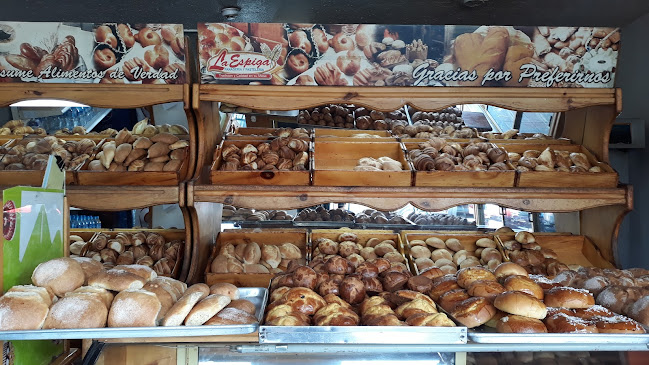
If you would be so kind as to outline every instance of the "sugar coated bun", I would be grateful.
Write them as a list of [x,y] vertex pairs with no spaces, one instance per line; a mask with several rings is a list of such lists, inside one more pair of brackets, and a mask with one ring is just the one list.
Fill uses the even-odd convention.
[[46,305],[51,306],[57,299],[56,295],[48,288],[44,287],[40,287],[32,285],[18,285],[10,288],[6,293],[15,292],[32,292],[36,293],[40,295]]
[[516,315],[508,315],[501,318],[498,322],[496,327],[498,332],[503,333],[547,333],[548,331],[544,323],[538,319]]
[[570,308],[574,309],[579,308],[587,308],[595,304],[594,297],[586,290],[567,287],[556,287],[547,291],[545,295],[545,301],[546,305],[556,307]]
[[119,269],[119,270],[112,269],[107,271],[102,271],[88,279],[88,283],[90,286],[94,286],[113,291],[121,291],[129,289],[141,289],[146,282],[142,277],[124,270]]
[[182,324],[191,310],[199,301],[208,296],[210,291],[209,287],[205,284],[199,283],[201,284],[195,284],[188,288],[180,299],[169,310],[162,322],[162,326],[178,326]]
[[65,293],[73,290],[83,285],[85,278],[84,272],[80,264],[73,259],[65,257],[47,261],[38,265],[35,269],[32,275],[32,283],[37,286],[46,287],[52,290],[53,293],[60,297],[64,296]]
[[544,292],[542,288],[535,282],[527,276],[513,275],[506,277],[502,284],[507,291],[520,291],[525,292],[532,295],[538,299],[543,300],[544,296]]
[[523,292],[513,291],[507,291],[497,296],[494,301],[494,306],[499,309],[507,313],[529,317],[539,319],[545,318],[547,311],[545,304],[538,299],[531,295]]
[[240,298],[239,289],[235,285],[228,283],[216,283],[210,287],[210,295],[215,294],[226,295],[232,300],[236,300]]
[[49,311],[49,307],[38,293],[34,292],[8,292],[0,298],[0,330],[4,331],[19,330],[34,330],[41,329],[45,321]]
[[[237,299],[231,301],[227,308],[234,308],[249,313],[249,314],[254,316],[256,312],[256,308],[254,304],[250,301],[245,299]],[[339,299],[341,299],[340,298],[334,295],[332,296]],[[327,300],[327,297],[323,299]]]
[[430,297],[434,300],[439,300],[440,296],[449,291],[460,288],[457,282],[455,275],[449,274],[433,279],[433,286],[429,293],[428,293]]
[[515,263],[509,262],[504,262],[497,266],[494,271],[494,275],[499,279],[512,275],[528,276],[527,270],[521,266]]
[[231,301],[230,297],[226,295],[216,294],[211,294],[203,299],[194,306],[186,317],[184,323],[188,326],[198,326],[203,324],[227,306]]
[[98,261],[91,258],[85,257],[75,257],[74,260],[78,262],[81,266],[84,272],[85,280],[84,284],[87,285],[87,279],[99,272],[104,270],[102,263]]
[[506,291],[505,287],[495,281],[487,280],[478,280],[473,282],[468,286],[467,291],[471,296],[483,297],[491,301],[493,301],[497,295]]
[[457,304],[452,312],[453,317],[458,321],[469,328],[473,328],[481,325],[485,323],[495,315],[496,309],[489,301],[481,297],[474,297],[465,300]]
[[623,316],[614,316],[612,317],[598,317],[595,321],[596,326],[599,333],[645,333],[644,328],[638,322]]
[[102,301],[108,310],[109,309],[115,296],[111,292],[105,289],[96,287],[88,286],[83,286],[71,292],[66,293],[66,297],[78,295],[91,295]]
[[114,299],[108,315],[107,327],[152,327],[157,325],[158,314],[161,309],[161,304],[155,294],[146,290],[136,289],[128,289],[117,294]]
[[564,313],[558,313],[547,317],[544,321],[549,331],[553,333],[598,333],[597,325],[591,321],[584,320],[580,318],[568,315]]
[[153,269],[149,267],[144,265],[133,264],[131,265],[117,265],[112,269],[119,270],[124,270],[131,273],[139,276],[145,280],[145,281],[149,281],[157,278],[157,273]]
[[496,281],[496,278],[493,273],[487,269],[479,267],[469,267],[461,269],[457,273],[457,281],[458,285],[464,288],[468,288],[471,283],[478,280],[487,280]]
[[43,328],[46,329],[61,329],[84,328],[101,328],[106,326],[108,310],[104,302],[101,301],[100,296],[87,293],[68,296],[61,299],[51,307]]

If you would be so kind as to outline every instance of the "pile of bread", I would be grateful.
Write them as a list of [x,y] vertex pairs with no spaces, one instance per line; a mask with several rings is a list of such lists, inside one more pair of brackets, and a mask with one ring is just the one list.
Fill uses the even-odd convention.
[[529,150],[525,151],[521,154],[514,152],[510,152],[507,154],[510,161],[517,171],[523,172],[530,171],[547,171],[570,172],[586,172],[597,173],[606,171],[596,164],[592,164],[585,153],[557,150],[547,147],[544,151],[534,150]]
[[354,213],[341,209],[327,209],[321,206],[317,206],[316,208],[306,208],[300,211],[295,218],[295,221],[326,221],[349,222],[354,222],[355,218]]
[[239,208],[229,205],[223,205],[222,216],[223,220],[236,221],[256,221],[279,220],[291,220],[294,218],[285,211],[279,210],[256,210],[245,208]]
[[70,257],[74,258],[79,256],[93,259],[103,264],[104,269],[110,269],[118,265],[130,265],[135,264],[150,267],[160,276],[171,276],[185,244],[183,240],[172,240],[168,241],[160,234],[156,232],[147,232],[141,231],[133,233],[124,232],[98,233],[94,235],[87,242],[77,235],[70,235]]
[[356,171],[401,171],[405,169],[402,163],[391,158],[391,157],[384,156],[378,158],[368,157],[364,157],[358,160],[356,167],[353,169]]
[[[156,134],[161,133],[170,133],[176,135],[188,135],[189,133],[186,127],[177,124],[169,125],[170,124],[155,125],[149,124],[149,120],[145,118],[134,125],[132,129],[130,130],[132,134],[140,136],[151,137]],[[88,133],[83,126],[76,126],[71,130],[64,128],[53,133],[57,136],[76,135],[83,135],[103,137],[115,137],[118,133],[118,131],[112,128],[108,128],[98,132],[93,131]]]
[[45,170],[50,155],[58,156],[62,159],[65,170],[73,170],[78,168],[83,165],[93,152],[96,146],[95,142],[89,139],[82,139],[78,141],[66,141],[53,136],[45,136],[47,137],[29,138],[25,138],[17,141],[11,145],[0,146],[0,170]]
[[551,137],[542,133],[519,133],[519,129],[511,129],[502,133],[492,132],[494,131],[480,133],[480,136],[486,138],[490,140],[495,139],[514,139],[537,140],[545,140],[552,139]]
[[393,212],[385,212],[379,211],[372,209],[367,209],[362,212],[356,215],[356,223],[388,224],[410,224],[409,222],[399,215]]
[[567,265],[558,261],[558,255],[551,249],[545,248],[536,242],[536,238],[533,233],[522,231],[515,233],[508,226],[495,230],[503,244],[504,251],[510,261],[518,264],[524,267],[529,273],[554,276],[560,272],[568,269]]
[[256,322],[254,304],[246,300],[239,300],[239,289],[229,284],[219,284],[210,288],[204,284],[196,284],[188,288],[186,284],[174,279],[158,276],[151,268],[141,265],[120,265],[105,271],[100,263],[88,258],[58,258],[42,263],[36,267],[31,277],[33,285],[21,285],[10,288],[0,299],[0,330],[25,330],[118,327],[139,327],[217,324],[239,324]]
[[504,171],[513,169],[507,163],[508,155],[505,150],[490,143],[482,142],[465,144],[455,143],[448,143],[445,139],[434,137],[425,142],[418,143],[418,148],[408,150],[408,157],[417,171]]
[[301,110],[300,111],[297,118],[297,123],[302,124],[307,124],[342,128],[353,129],[354,127],[354,121],[353,106],[331,104],[309,109]]
[[404,255],[399,251],[401,247],[400,241],[398,235],[385,235],[381,238],[361,235],[360,237],[354,233],[349,232],[339,234],[335,239],[323,237],[318,238],[313,241],[313,249],[311,262],[326,261],[332,258],[340,264],[344,266],[344,260],[352,264],[352,267],[356,268],[364,262],[379,258],[384,258],[391,264],[402,266],[405,271],[408,271]]
[[0,128],[0,135],[22,135],[26,134],[47,135],[45,129],[39,127],[35,128],[25,125],[25,121],[21,120],[10,120],[2,125]]
[[274,137],[281,137],[288,138],[288,137],[305,139],[309,140],[311,136],[309,130],[302,128],[276,128],[271,132],[260,134],[245,134],[237,133],[231,134],[235,136],[256,137],[260,136],[273,138]]
[[296,260],[296,262],[305,263],[305,258],[303,253],[298,246],[290,242],[286,242],[281,244],[268,244],[253,242],[238,242],[224,242],[218,250],[218,254],[213,260],[210,265],[210,272],[218,274],[233,273],[262,274],[269,274],[280,273],[284,271],[292,260]]
[[458,216],[449,214],[441,213],[424,213],[412,212],[407,218],[414,223],[418,225],[470,225],[475,226],[475,222],[469,222],[466,218],[462,218]]
[[278,137],[269,142],[257,142],[247,143],[241,148],[232,143],[226,143],[215,151],[215,161],[218,157],[219,151],[221,160],[219,170],[228,171],[247,171],[260,170],[275,171],[279,170],[290,171],[306,171],[310,168],[308,164],[309,158],[309,142],[298,138],[286,137]]
[[429,237],[425,239],[413,239],[408,241],[409,253],[418,271],[421,272],[433,267],[438,268],[445,274],[454,274],[460,269],[483,265],[493,270],[504,261],[500,252],[497,248],[497,243],[492,239],[488,237],[477,238],[475,241],[471,238],[465,238],[458,236],[462,241],[455,237],[444,237],[445,240],[439,237]]

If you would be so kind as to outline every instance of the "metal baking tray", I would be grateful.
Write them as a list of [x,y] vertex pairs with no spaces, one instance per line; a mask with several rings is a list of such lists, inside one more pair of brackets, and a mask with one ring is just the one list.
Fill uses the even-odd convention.
[[355,228],[360,229],[365,229],[388,230],[411,230],[416,229],[416,225],[412,224],[387,224],[377,223],[357,223],[355,224]]
[[355,223],[352,221],[295,221],[294,219],[293,224],[295,227],[314,228],[320,228],[324,229],[329,228],[339,228],[346,227],[350,228],[354,226]]
[[428,327],[406,326],[265,326],[260,326],[259,339],[260,343],[289,344],[400,344],[467,344],[467,327]]
[[259,322],[248,325],[197,326],[153,327],[110,328],[70,329],[28,330],[16,331],[0,331],[0,340],[45,340],[68,339],[93,339],[126,338],[183,337],[236,335],[253,333],[257,331],[263,318],[269,291],[265,288],[240,288],[240,298],[250,300],[256,307],[255,316]]
[[487,332],[470,330],[468,333],[468,338],[470,342],[482,344],[522,344],[555,345],[569,344],[602,345],[608,344],[629,345],[644,344],[649,345],[649,334],[585,334],[563,333],[520,334]]
[[474,225],[416,225],[418,230],[422,230],[445,231],[477,231],[482,230]]

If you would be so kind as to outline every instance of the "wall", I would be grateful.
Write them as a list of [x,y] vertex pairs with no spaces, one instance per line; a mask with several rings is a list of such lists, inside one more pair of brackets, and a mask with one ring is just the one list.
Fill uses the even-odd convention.
[[[649,263],[646,259],[649,255],[649,198],[649,186],[646,182],[649,177],[649,148],[621,151],[611,150],[611,162],[614,168],[620,172],[620,181],[627,182],[634,186],[634,210],[628,214],[621,228],[618,251],[619,260],[623,267],[642,267],[649,268]],[[649,108],[647,104],[649,77],[646,66],[649,59],[649,48],[647,48],[646,36],[649,32],[649,14],[646,14],[622,29],[623,45],[618,63],[618,71],[616,77],[616,86],[622,88],[623,96],[623,111],[620,117],[627,118],[638,118],[645,120],[645,140],[649,140]]]

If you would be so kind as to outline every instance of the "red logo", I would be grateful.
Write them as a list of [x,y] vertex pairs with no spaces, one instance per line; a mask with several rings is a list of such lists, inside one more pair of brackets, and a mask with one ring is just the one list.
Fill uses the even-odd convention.
[[208,71],[214,72],[215,77],[220,78],[244,78],[248,79],[252,78],[271,79],[270,72],[277,66],[276,61],[261,53],[243,52],[234,52],[230,53],[227,49],[222,49],[216,56],[212,57],[208,60],[207,67]]
[[13,201],[9,200],[5,204],[3,208],[3,236],[5,240],[11,240],[14,236],[16,229],[16,219],[17,221],[16,207]]

